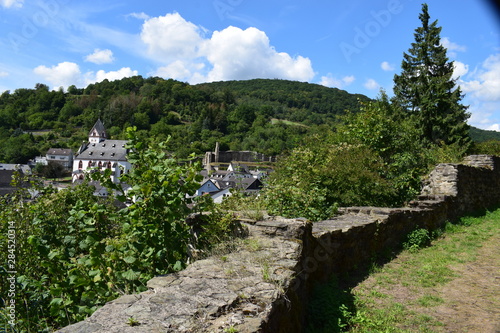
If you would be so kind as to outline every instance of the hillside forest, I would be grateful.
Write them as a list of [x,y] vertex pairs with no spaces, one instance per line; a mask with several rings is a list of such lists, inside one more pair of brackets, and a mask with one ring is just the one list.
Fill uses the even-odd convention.
[[220,142],[221,150],[254,150],[270,155],[277,155],[294,147],[306,133],[320,131],[323,126],[330,126],[337,121],[336,117],[348,109],[352,111],[359,111],[359,101],[368,101],[367,96],[350,94],[344,91],[311,84],[279,80],[255,80],[240,82],[235,81],[196,85],[156,77],[144,78],[138,76],[110,82],[105,80],[82,89],[71,86],[66,93],[62,90],[52,91],[45,84],[37,84],[34,89],[18,89],[4,92],[0,97],[0,163],[25,163],[36,155],[45,154],[48,148],[77,148],[85,140],[89,130],[98,118],[102,120],[113,139],[124,139],[126,127],[137,126],[140,136],[156,138],[160,141],[171,135],[170,149],[180,157],[186,157],[191,153],[200,154],[214,149],[216,141]]

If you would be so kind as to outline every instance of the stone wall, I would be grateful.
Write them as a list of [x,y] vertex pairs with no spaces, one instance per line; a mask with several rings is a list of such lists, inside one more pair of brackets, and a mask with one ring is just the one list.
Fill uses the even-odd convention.
[[242,162],[276,162],[276,156],[268,156],[264,154],[252,151],[221,151],[219,152],[206,152],[202,162],[204,166],[209,165],[212,163],[221,163]]
[[[417,228],[433,230],[442,226],[447,222],[469,213],[496,207],[500,204],[500,159],[496,157],[478,155],[468,157],[463,164],[439,164],[425,181],[421,197],[404,208],[351,207],[342,209],[340,215],[328,220],[312,223],[299,219],[288,220],[276,218],[247,225],[250,236],[240,242],[235,250],[230,253],[223,253],[195,262],[184,271],[152,279],[148,283],[149,290],[137,295],[125,295],[107,304],[85,321],[64,328],[59,332],[122,332],[222,332],[232,326],[239,332],[301,332],[304,326],[306,309],[313,286],[336,274],[354,270],[389,250],[399,247],[408,233]],[[128,326],[129,318],[136,320],[139,326]]]

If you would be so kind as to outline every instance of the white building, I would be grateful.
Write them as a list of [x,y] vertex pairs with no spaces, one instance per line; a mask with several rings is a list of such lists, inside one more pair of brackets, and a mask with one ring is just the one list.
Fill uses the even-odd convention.
[[71,170],[71,169],[73,162],[73,151],[70,149],[55,148],[51,148],[47,151],[46,156],[46,163],[49,162],[53,162],[61,164],[65,169]]
[[130,170],[131,165],[127,160],[127,155],[128,151],[126,147],[127,140],[108,140],[104,126],[99,118],[89,133],[89,142],[82,144],[77,153],[73,161],[73,182],[85,179],[85,171],[91,168],[98,168],[96,170],[111,169],[113,182],[118,183],[120,176]]

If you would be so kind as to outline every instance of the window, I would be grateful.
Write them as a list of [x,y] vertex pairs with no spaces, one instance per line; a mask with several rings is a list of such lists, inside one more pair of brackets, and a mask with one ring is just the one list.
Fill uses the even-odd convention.
[[80,160],[78,166],[79,169],[82,169],[83,167],[83,162],[84,161]]

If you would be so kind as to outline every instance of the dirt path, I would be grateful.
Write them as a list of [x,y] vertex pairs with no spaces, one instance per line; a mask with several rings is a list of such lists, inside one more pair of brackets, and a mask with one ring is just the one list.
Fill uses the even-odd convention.
[[415,271],[403,270],[408,258],[403,256],[397,258],[388,264],[389,269],[404,271],[403,275],[389,275],[393,282],[385,283],[381,282],[381,277],[371,276],[353,289],[355,294],[361,294],[384,295],[371,298],[375,308],[389,308],[394,304],[402,304],[405,308],[404,316],[413,318],[400,321],[399,329],[405,332],[487,333],[500,333],[500,233],[496,232],[491,237],[480,243],[483,245],[477,250],[474,260],[465,259],[465,263],[456,264],[451,267],[451,274],[447,274],[448,282],[444,283],[439,283],[431,287],[424,287],[412,282],[408,284],[404,274],[415,274]]
[[412,307],[412,310],[430,315],[443,324],[442,332],[463,332],[500,333],[500,235],[497,234],[491,238],[478,250],[477,259],[472,262],[452,267],[458,277],[446,284],[435,288],[435,292],[444,300],[443,304],[431,308],[417,307]]

